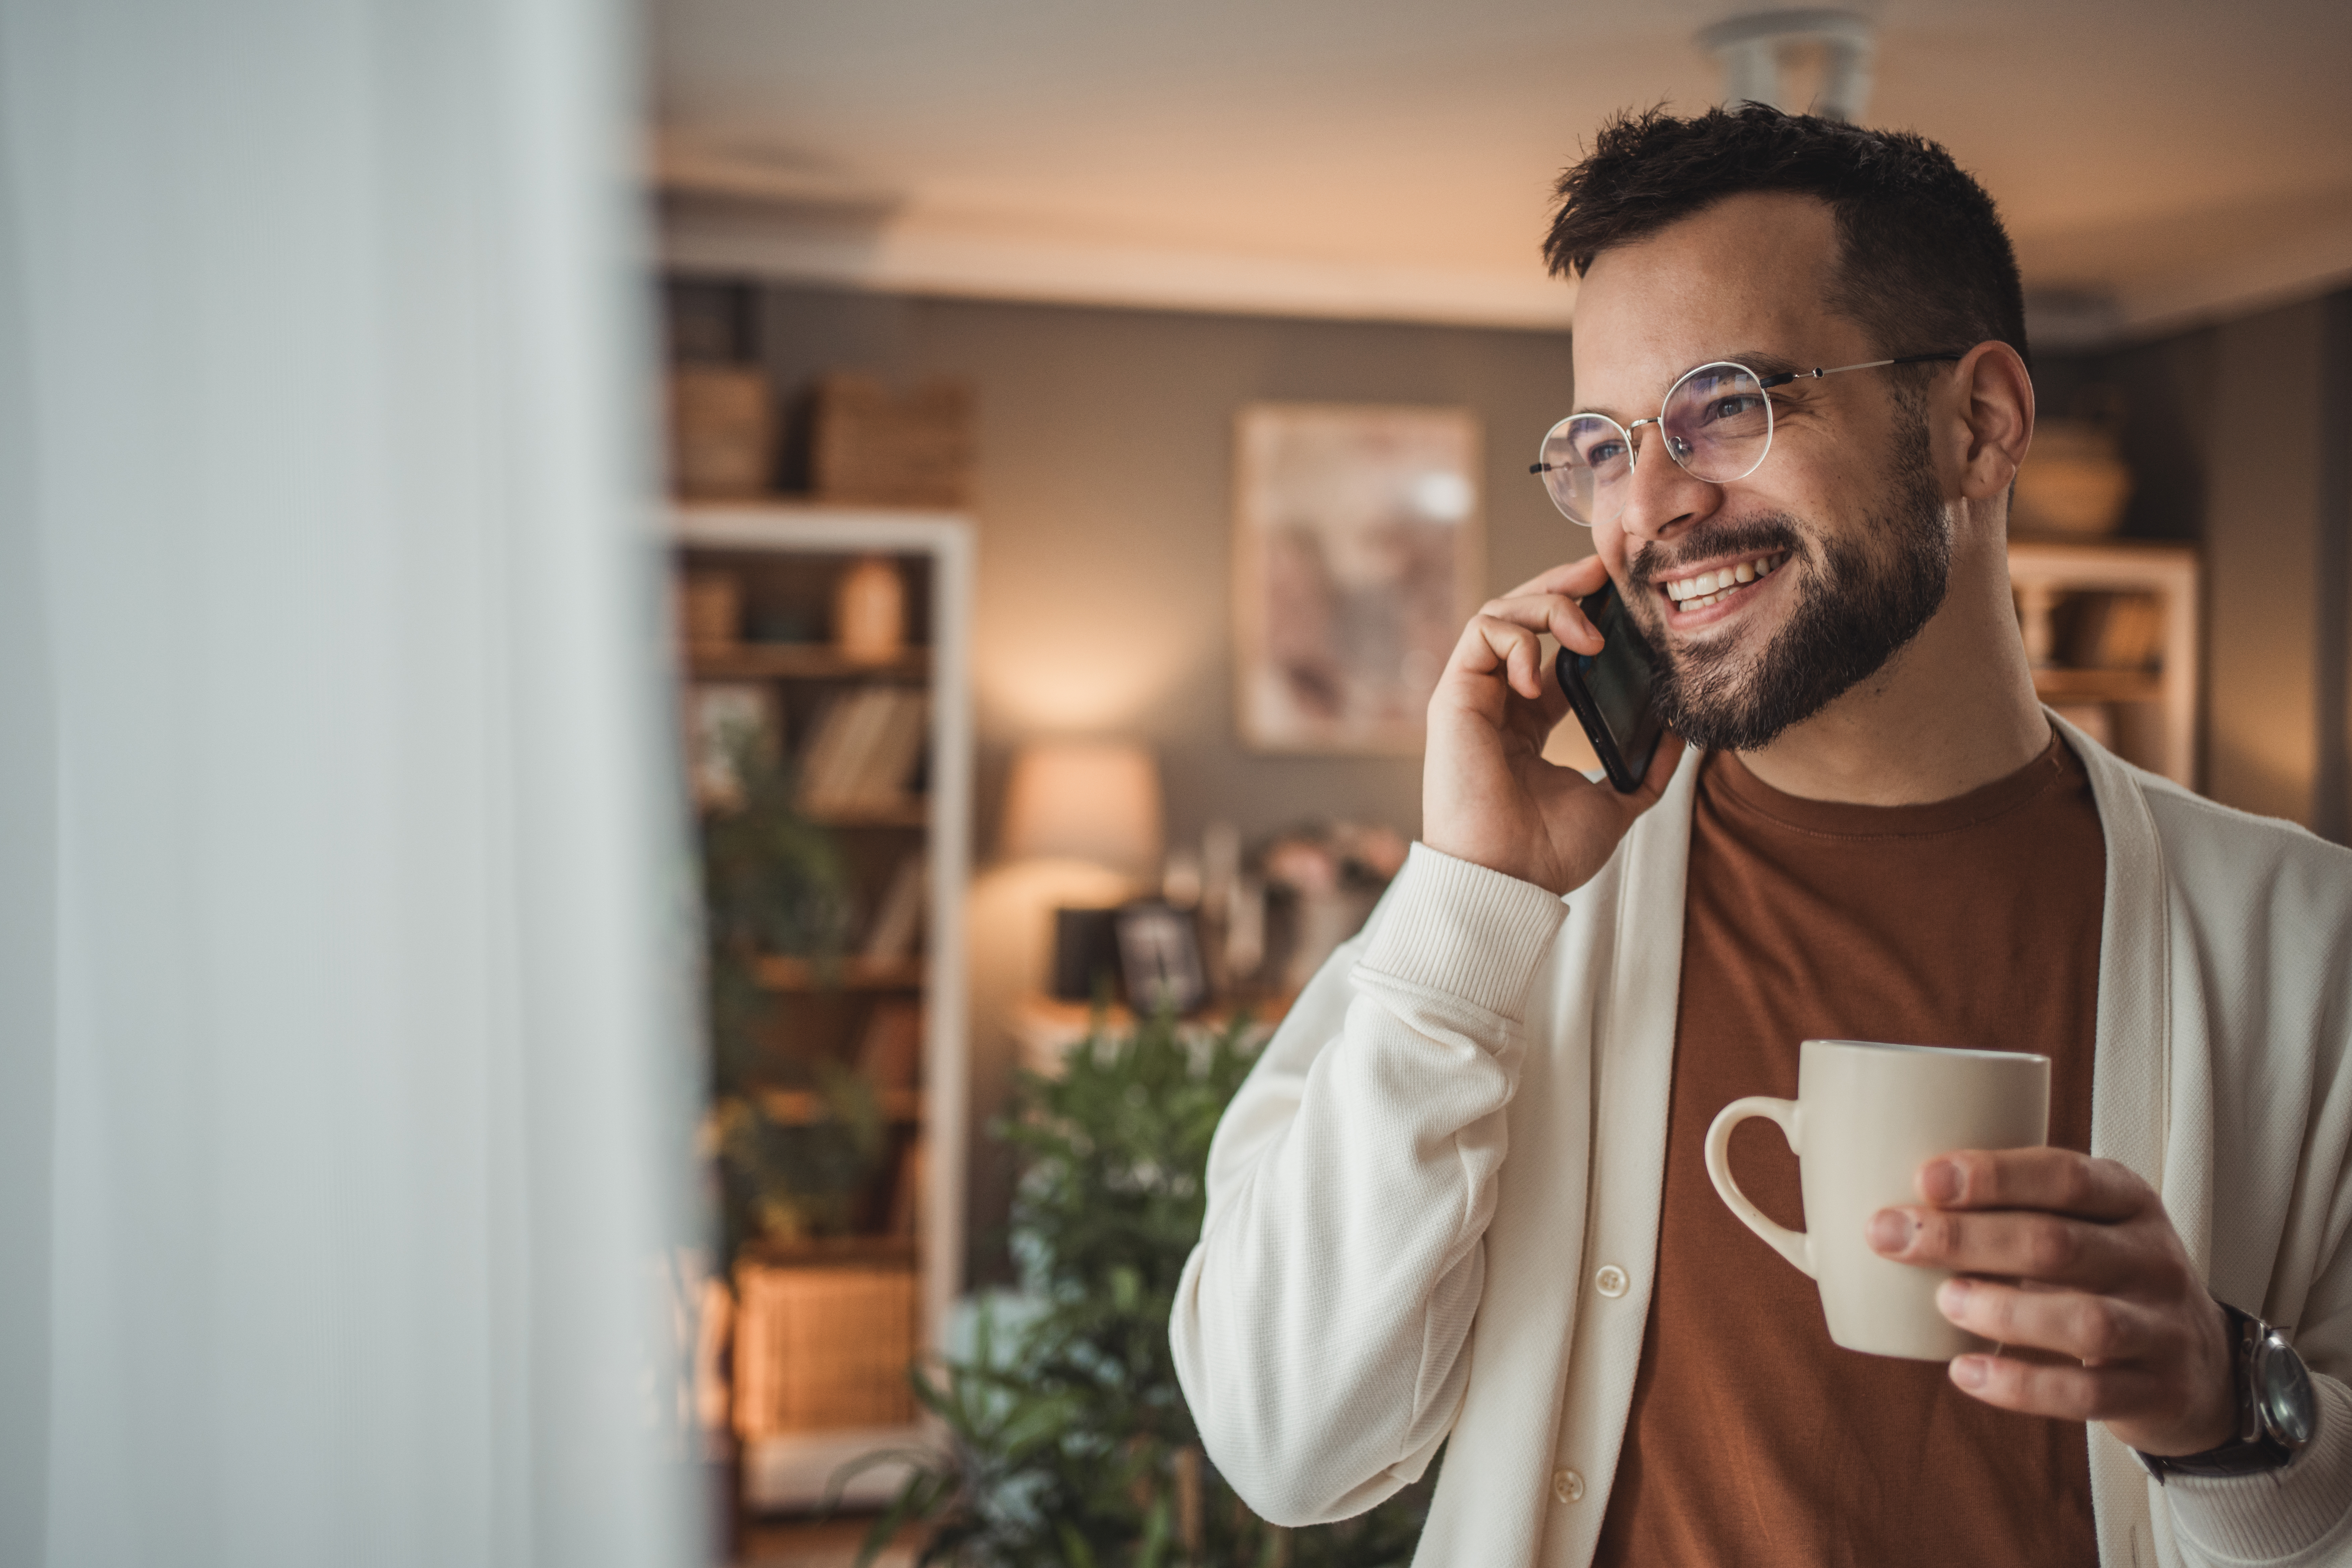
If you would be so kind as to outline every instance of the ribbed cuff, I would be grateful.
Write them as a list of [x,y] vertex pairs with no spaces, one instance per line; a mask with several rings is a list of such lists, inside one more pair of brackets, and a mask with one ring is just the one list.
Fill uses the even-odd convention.
[[1389,898],[1389,905],[1360,964],[1366,970],[1451,995],[1512,1021],[1519,1020],[1534,974],[1568,913],[1563,900],[1537,886],[1415,843]]
[[2318,1419],[2311,1445],[2284,1471],[2230,1478],[2168,1477],[2160,1493],[2171,1509],[2177,1530],[2207,1553],[2224,1560],[2252,1563],[2284,1562],[2312,1549],[2344,1525],[2352,1510],[2352,1392],[2335,1379],[2314,1374]]

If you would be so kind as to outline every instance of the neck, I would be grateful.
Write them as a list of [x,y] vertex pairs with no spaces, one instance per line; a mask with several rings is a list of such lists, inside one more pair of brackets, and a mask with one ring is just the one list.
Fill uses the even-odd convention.
[[1750,773],[1775,790],[1803,798],[1878,805],[1923,804],[1959,795],[2024,767],[2047,747],[2052,732],[2032,685],[2010,595],[2005,549],[1998,539],[1958,541],[1946,602],[1917,636],[1874,675],[1762,749],[1738,753]]

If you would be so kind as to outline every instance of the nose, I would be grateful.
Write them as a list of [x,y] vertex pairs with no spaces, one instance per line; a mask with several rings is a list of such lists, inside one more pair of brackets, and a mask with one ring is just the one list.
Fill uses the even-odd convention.
[[1671,539],[1685,531],[1721,505],[1722,488],[1694,478],[1672,459],[1666,448],[1666,436],[1654,422],[1633,435],[1635,457],[1626,504],[1615,522],[1629,538],[1645,541]]

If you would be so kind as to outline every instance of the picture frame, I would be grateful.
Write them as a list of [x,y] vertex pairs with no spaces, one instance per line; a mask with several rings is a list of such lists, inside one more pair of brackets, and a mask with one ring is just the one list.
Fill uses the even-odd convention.
[[1116,928],[1122,978],[1129,1006],[1139,1016],[1154,1013],[1164,1007],[1179,1015],[1189,1014],[1207,1002],[1209,991],[1196,927],[1191,915],[1163,901],[1143,900],[1121,906],[1116,915]]
[[1281,753],[1414,755],[1423,747],[1426,704],[1463,626],[1486,596],[1481,430],[1475,415],[1464,407],[1255,402],[1237,414],[1234,526],[1235,713],[1241,738],[1253,750]]
[[775,692],[762,683],[743,681],[695,681],[687,686],[683,709],[687,735],[688,778],[690,796],[698,810],[730,810],[742,804],[743,784],[739,763],[744,745],[754,747],[761,758],[772,763],[782,754],[782,718]]

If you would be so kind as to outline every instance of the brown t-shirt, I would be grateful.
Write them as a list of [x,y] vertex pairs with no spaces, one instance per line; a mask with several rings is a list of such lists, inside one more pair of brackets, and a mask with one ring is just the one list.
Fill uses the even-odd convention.
[[[1721,1106],[1743,1095],[1796,1096],[1801,1041],[1826,1037],[2036,1052],[2052,1058],[2051,1143],[2087,1151],[2105,850],[2099,822],[2082,765],[2057,740],[2023,770],[1955,799],[1920,806],[1869,807],[1801,800],[1769,788],[1727,753],[1704,760],[1692,835],[1683,963],[1657,1270],[1632,1410],[1595,1562],[1612,1565],[1701,1564],[1811,1568],[2096,1563],[2084,1426],[1994,1410],[1952,1387],[1944,1363],[1882,1358],[1838,1349],[1828,1338],[1815,1285],[1741,1226],[1715,1194],[1703,1162],[1706,1131]],[[1731,1140],[1731,1163],[1746,1193],[1783,1225],[1801,1225],[1797,1162],[1770,1121],[1750,1121]]]

